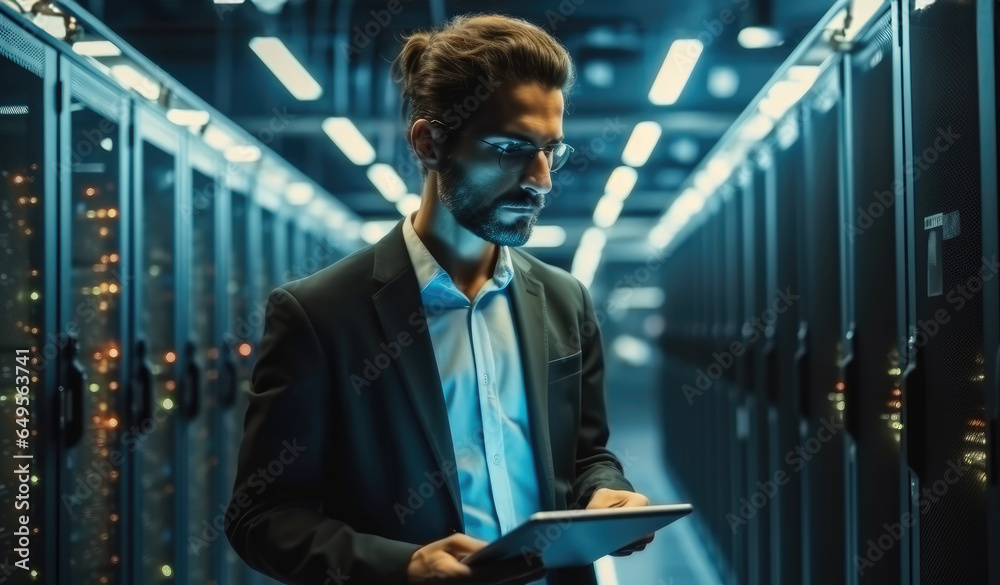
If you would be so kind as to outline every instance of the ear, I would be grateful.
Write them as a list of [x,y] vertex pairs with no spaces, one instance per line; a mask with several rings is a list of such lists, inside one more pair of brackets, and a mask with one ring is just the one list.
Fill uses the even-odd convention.
[[412,126],[408,139],[410,145],[419,161],[430,171],[442,171],[450,163],[449,158],[446,154],[444,144],[447,135],[443,126],[424,119],[417,119]]

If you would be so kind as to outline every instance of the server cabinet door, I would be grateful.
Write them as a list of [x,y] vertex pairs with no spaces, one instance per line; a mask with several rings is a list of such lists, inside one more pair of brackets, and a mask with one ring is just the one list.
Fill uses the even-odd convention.
[[121,514],[127,509],[126,454],[133,433],[125,428],[128,415],[125,387],[129,379],[123,363],[126,340],[127,297],[125,288],[128,282],[121,269],[126,263],[128,214],[127,209],[127,102],[123,93],[91,76],[64,58],[61,69],[62,93],[60,172],[61,279],[60,306],[62,329],[70,346],[62,386],[64,428],[61,461],[66,472],[61,481],[61,493],[69,495],[60,506],[63,583],[117,582],[124,579],[128,540]]
[[845,354],[840,373],[844,384],[845,418],[847,434],[847,490],[848,516],[854,522],[847,535],[848,557],[847,584],[895,585],[901,582],[901,556],[904,543],[885,530],[900,520],[900,495],[903,481],[900,442],[902,425],[900,378],[905,364],[897,343],[898,307],[905,304],[904,288],[897,285],[897,272],[902,272],[899,226],[904,212],[903,185],[894,177],[894,107],[894,35],[889,13],[885,14],[860,43],[857,51],[845,57],[843,122],[844,200],[840,214],[845,230],[841,235],[844,263],[842,282],[842,342]]
[[[279,263],[279,247],[278,222],[275,213],[269,209],[257,208],[260,215],[260,240],[261,252],[259,256],[261,260],[258,296],[258,303],[266,303],[269,293],[276,287],[282,283],[279,278],[284,262]],[[282,251],[285,246],[281,246]]]
[[[223,345],[225,381],[227,388],[222,392],[221,429],[223,443],[221,471],[221,497],[223,502],[228,502],[232,495],[235,481],[239,447],[242,439],[244,419],[250,387],[250,378],[255,340],[263,322],[264,311],[253,303],[256,295],[251,276],[257,272],[249,263],[251,257],[249,251],[250,203],[245,193],[232,191],[230,197],[230,247],[227,293],[228,299],[228,312]],[[252,573],[229,545],[225,542],[223,557],[224,584],[246,584]]]
[[776,144],[774,150],[774,180],[767,192],[769,285],[764,322],[773,321],[775,328],[775,352],[770,370],[768,386],[770,391],[769,418],[770,431],[773,441],[769,446],[769,474],[761,490],[770,499],[767,507],[772,523],[770,548],[773,583],[792,584],[801,581],[801,465],[812,453],[812,449],[803,450],[808,439],[803,432],[796,357],[799,352],[800,324],[800,306],[797,302],[804,292],[800,287],[798,265],[800,224],[798,212],[802,197],[802,145],[798,111],[789,113],[776,130]]
[[909,106],[906,122],[908,183],[913,211],[909,242],[914,265],[913,311],[908,325],[913,336],[912,363],[904,390],[906,456],[915,481],[910,506],[919,516],[919,549],[911,560],[915,578],[928,583],[943,582],[986,583],[986,474],[982,280],[997,277],[996,260],[982,257],[978,87],[975,2],[918,3],[904,7],[904,69]]
[[217,501],[219,448],[215,416],[218,410],[220,353],[219,342],[219,299],[223,297],[219,286],[221,261],[217,242],[219,203],[224,188],[217,181],[210,155],[200,154],[192,140],[188,150],[192,166],[189,176],[191,190],[190,215],[184,214],[185,220],[190,226],[190,246],[187,312],[190,328],[189,343],[185,350],[182,388],[184,392],[179,411],[184,419],[183,478],[182,500],[186,508],[185,555],[187,559],[187,584],[208,583],[219,580],[218,551],[225,542]]
[[304,256],[303,230],[294,217],[288,217],[285,221],[285,249],[287,261],[287,267],[284,278],[285,281],[299,278],[305,275],[303,266]]
[[845,559],[844,448],[845,444],[843,386],[839,379],[840,348],[840,261],[838,244],[841,227],[838,217],[839,201],[839,140],[840,70],[838,66],[821,77],[803,106],[802,140],[804,149],[805,173],[801,220],[803,234],[799,270],[803,298],[801,303],[799,348],[795,363],[804,423],[798,459],[792,457],[792,472],[801,467],[803,504],[802,523],[802,584],[843,583],[845,579]]
[[774,326],[765,324],[762,316],[770,299],[767,277],[768,264],[767,247],[768,224],[766,210],[766,193],[773,178],[773,161],[766,149],[754,155],[754,164],[749,167],[744,192],[744,237],[746,257],[746,314],[750,327],[743,326],[744,343],[748,346],[748,379],[750,391],[747,398],[747,408],[749,424],[748,475],[741,502],[739,515],[748,533],[749,547],[749,583],[755,585],[771,582],[771,561],[769,544],[773,528],[770,515],[766,508],[767,500],[760,488],[770,475],[768,454],[773,440],[770,433],[769,380],[772,375],[775,346],[773,339]]
[[136,361],[135,416],[143,434],[135,454],[135,557],[138,565],[132,580],[137,583],[171,583],[176,580],[182,539],[186,536],[177,532],[181,525],[177,461],[180,438],[177,417],[181,396],[179,365],[183,356],[184,344],[181,340],[184,324],[178,305],[181,244],[177,235],[181,211],[179,204],[180,138],[178,129],[152,111],[136,105],[134,174],[136,187],[135,208],[135,267],[138,287],[136,305],[136,340],[134,350]]
[[[5,529],[0,535],[4,558],[0,567],[0,581],[15,575],[24,581],[56,582],[56,514],[60,506],[57,452],[60,431],[56,424],[55,401],[59,341],[66,337],[57,335],[56,314],[57,301],[55,263],[56,219],[56,54],[0,14],[0,78],[4,82],[0,108],[0,265],[0,386],[5,390],[0,399],[0,410],[5,430],[0,445],[6,463],[0,471],[0,502]],[[78,398],[84,389],[72,387]],[[28,520],[22,529],[21,516]]]

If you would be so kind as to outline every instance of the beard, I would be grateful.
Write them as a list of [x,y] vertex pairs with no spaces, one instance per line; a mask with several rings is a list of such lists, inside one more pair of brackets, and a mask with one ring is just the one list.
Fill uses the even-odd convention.
[[[505,197],[497,197],[487,190],[446,180],[450,177],[444,176],[440,192],[440,201],[461,226],[484,240],[497,245],[515,247],[523,246],[529,239],[544,203],[544,194],[533,198],[522,190]],[[510,214],[502,207],[509,204],[523,205],[531,209],[525,213]],[[508,214],[514,217],[513,221],[504,219]]]

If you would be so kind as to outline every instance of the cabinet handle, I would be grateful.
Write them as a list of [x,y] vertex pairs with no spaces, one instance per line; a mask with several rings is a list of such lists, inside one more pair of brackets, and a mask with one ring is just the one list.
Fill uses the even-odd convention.
[[905,426],[907,457],[907,463],[918,477],[924,477],[926,426],[925,420],[926,414],[926,395],[923,348],[915,345],[915,337],[911,337],[908,343],[908,353],[910,357],[903,375]]
[[197,362],[196,355],[196,348],[194,342],[188,341],[185,345],[184,356],[185,354],[184,368],[182,380],[179,410],[182,417],[190,419],[197,416],[199,409],[200,379],[200,368]]
[[227,355],[224,361],[223,366],[225,374],[225,382],[221,387],[220,404],[224,407],[228,407],[233,405],[236,397],[238,381],[237,380],[237,369],[234,361],[231,355]]
[[79,354],[79,342],[77,334],[71,332],[62,339],[60,350],[62,357],[60,382],[58,387],[60,400],[60,429],[65,447],[71,447],[77,444],[82,437],[84,432],[83,423],[84,415],[83,394],[86,378],[85,370],[77,358]]

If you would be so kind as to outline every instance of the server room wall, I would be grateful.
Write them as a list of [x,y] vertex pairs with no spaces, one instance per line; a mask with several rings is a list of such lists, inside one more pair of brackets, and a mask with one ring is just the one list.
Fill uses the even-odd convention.
[[699,227],[674,246],[667,265],[662,404],[668,462],[703,516],[720,554],[726,558],[730,584],[1000,583],[995,557],[1000,526],[996,501],[997,341],[996,233],[996,131],[994,13],[980,2],[977,46],[975,3],[940,2],[925,6],[895,3],[843,58],[828,64],[807,95],[751,153],[743,167],[720,188]]
[[[14,461],[16,433],[7,423],[23,418],[24,397],[16,401],[5,389],[28,385],[32,419],[25,422],[31,447],[29,512],[34,530],[30,574],[17,570],[0,575],[4,583],[273,583],[247,568],[224,537],[222,520],[231,495],[255,346],[267,308],[262,302],[273,287],[328,265],[360,245],[343,238],[321,222],[274,205],[270,188],[252,171],[228,164],[221,154],[90,70],[78,57],[46,44],[0,13],[0,74],[5,95],[26,108],[24,114],[0,116],[0,201],[3,260],[0,340],[3,350],[3,453]],[[7,529],[17,500],[19,478],[7,464],[0,473],[0,500]],[[6,567],[12,567],[19,536],[8,529],[0,533]]]

